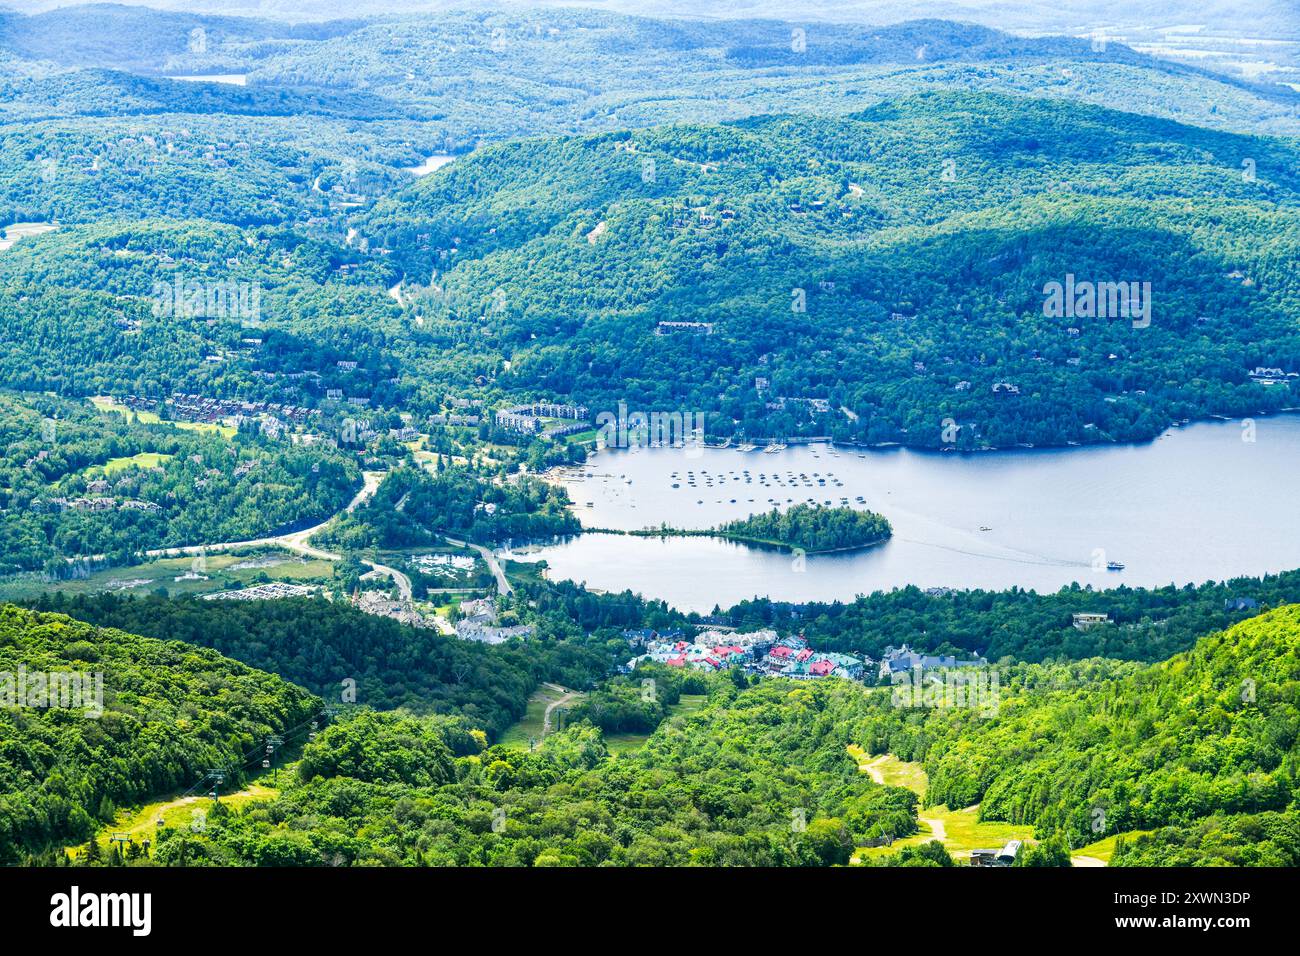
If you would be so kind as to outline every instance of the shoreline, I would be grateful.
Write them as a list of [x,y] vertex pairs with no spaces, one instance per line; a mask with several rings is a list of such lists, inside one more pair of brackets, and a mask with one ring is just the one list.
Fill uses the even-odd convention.
[[892,534],[864,544],[829,549],[809,550],[792,543],[730,534],[711,529],[678,529],[674,528],[625,530],[605,528],[583,528],[579,534],[597,534],[654,538],[689,537],[709,537],[763,550],[773,550],[791,554],[800,549],[808,556],[852,553],[868,550],[887,543],[891,540]]

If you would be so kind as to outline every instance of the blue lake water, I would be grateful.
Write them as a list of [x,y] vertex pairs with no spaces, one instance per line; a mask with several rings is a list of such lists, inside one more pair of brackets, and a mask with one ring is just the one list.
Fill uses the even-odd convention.
[[[1099,587],[1196,583],[1300,568],[1300,417],[1258,418],[1253,441],[1245,441],[1241,422],[1213,422],[1172,429],[1151,444],[958,455],[896,449],[864,450],[823,445],[797,446],[772,454],[724,449],[655,449],[602,451],[579,472],[562,476],[584,527],[635,529],[662,525],[701,528],[809,499],[880,511],[893,522],[894,537],[882,546],[857,553],[809,556],[804,560],[708,538],[649,538],[588,534],[554,545],[515,552],[516,559],[548,561],[552,578],[577,580],[602,591],[634,590],[686,610],[706,611],[757,595],[792,601],[826,601],[913,584],[924,587],[1055,590],[1074,581]],[[1104,570],[1108,561],[1122,562],[1125,571]]]

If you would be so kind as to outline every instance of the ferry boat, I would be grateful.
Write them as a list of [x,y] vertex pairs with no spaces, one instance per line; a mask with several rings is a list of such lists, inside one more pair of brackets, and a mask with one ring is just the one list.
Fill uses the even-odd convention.
[[1123,563],[1116,561],[1111,561],[1107,563],[1107,570],[1112,571],[1121,571],[1125,569],[1125,565]]

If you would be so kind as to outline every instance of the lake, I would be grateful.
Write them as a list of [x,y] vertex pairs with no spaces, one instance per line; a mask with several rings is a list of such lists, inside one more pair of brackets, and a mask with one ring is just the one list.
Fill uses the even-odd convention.
[[[664,448],[599,452],[579,473],[560,474],[584,527],[635,529],[661,525],[701,528],[809,499],[880,511],[894,524],[894,538],[877,548],[853,553],[809,556],[801,563],[784,553],[753,549],[710,538],[648,538],[594,534],[509,554],[519,560],[546,559],[553,579],[572,579],[604,592],[631,589],[684,610],[706,611],[757,595],[792,601],[851,600],[856,594],[907,586],[1054,591],[1073,582],[1103,587],[1195,583],[1300,568],[1300,506],[1296,478],[1300,465],[1300,418],[1289,416],[1256,419],[1255,442],[1244,441],[1241,422],[1203,423],[1172,429],[1150,444],[956,455],[900,449],[868,450],[823,445],[795,446],[780,452]],[[1104,570],[1110,560],[1126,565],[1123,571]]]
[[208,82],[226,85],[247,86],[247,74],[207,74],[205,75],[177,75],[166,77],[168,79],[187,82]]
[[413,167],[404,168],[404,171],[413,174],[418,177],[427,175],[448,164],[456,158],[452,155],[436,154],[427,157],[421,165]]

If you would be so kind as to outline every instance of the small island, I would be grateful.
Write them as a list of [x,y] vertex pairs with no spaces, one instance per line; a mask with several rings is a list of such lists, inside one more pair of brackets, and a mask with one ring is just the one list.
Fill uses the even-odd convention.
[[719,526],[710,533],[732,541],[816,553],[852,550],[869,547],[888,539],[892,533],[890,522],[880,514],[844,506],[836,507],[808,504],[798,504],[786,510],[775,509]]
[[715,537],[751,546],[812,553],[822,553],[857,550],[873,546],[886,540],[893,534],[890,522],[882,515],[845,506],[835,507],[800,503],[786,510],[775,509],[712,528],[698,529],[681,529],[668,526],[638,530],[587,528],[584,533],[624,535],[647,537]]

